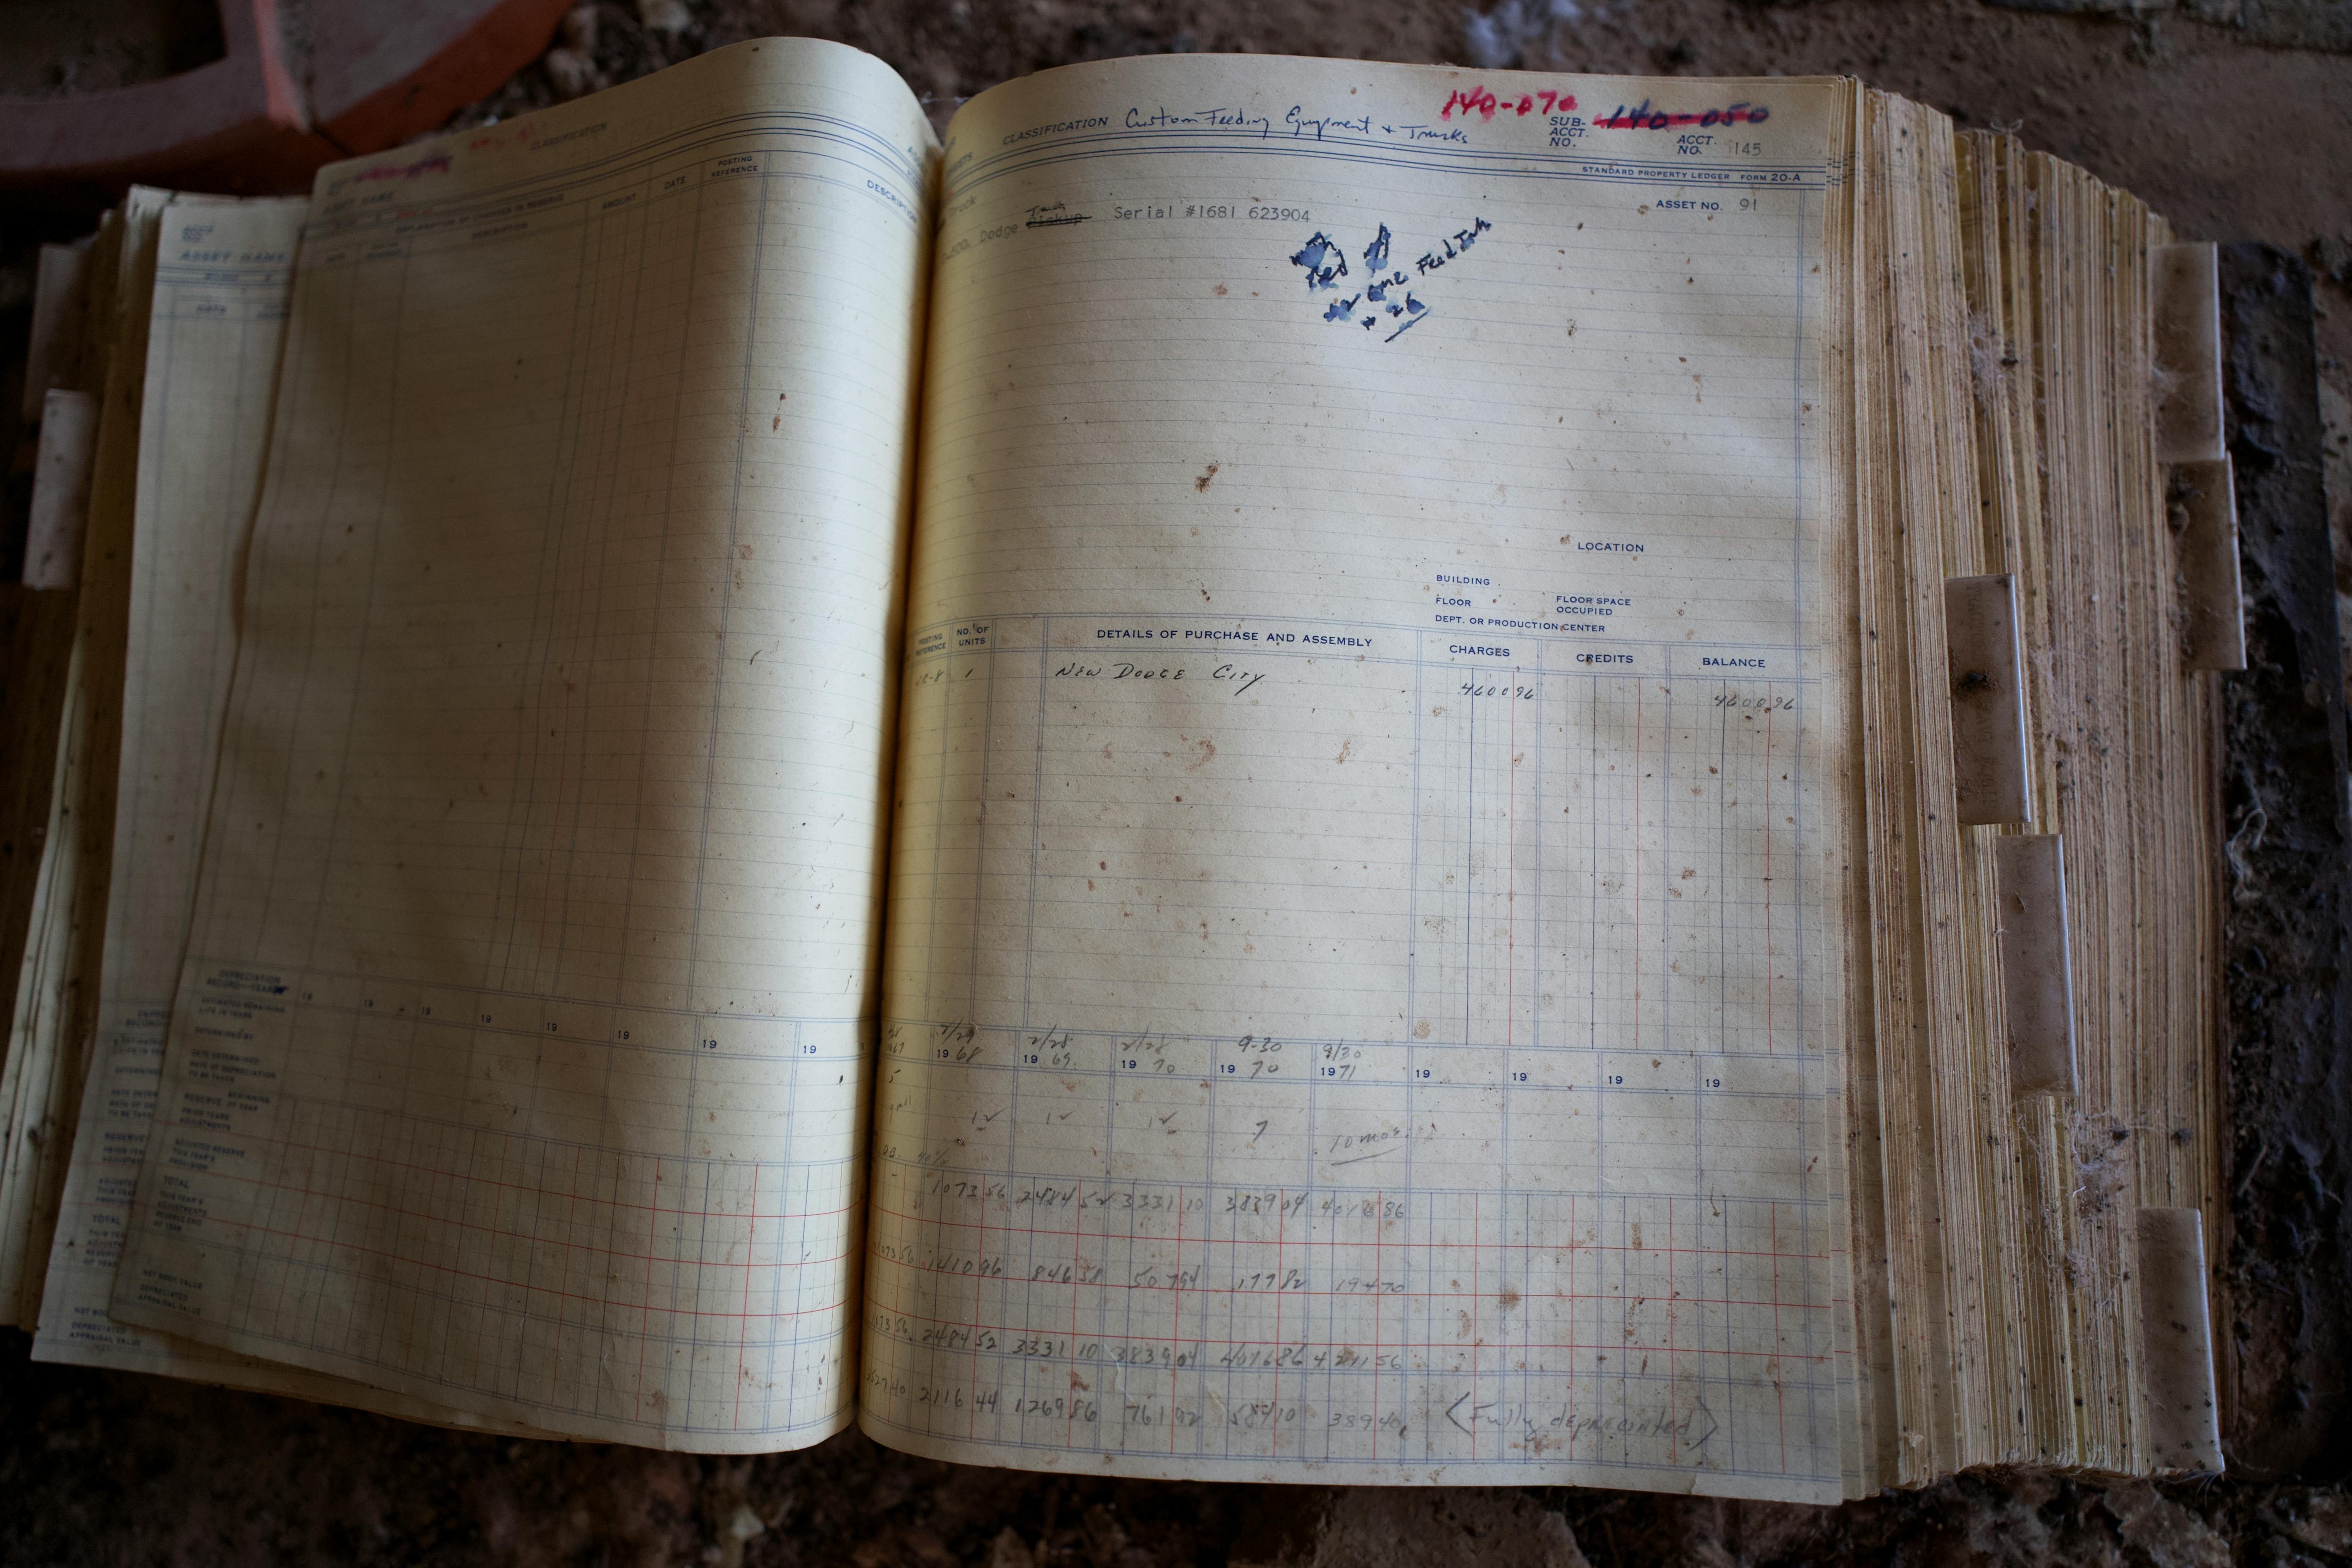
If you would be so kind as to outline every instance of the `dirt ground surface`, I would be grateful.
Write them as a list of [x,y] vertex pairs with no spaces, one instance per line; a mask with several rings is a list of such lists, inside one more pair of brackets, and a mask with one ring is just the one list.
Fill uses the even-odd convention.
[[[2297,823],[2252,836],[2232,911],[2234,1283],[2262,1306],[2224,1329],[2252,1348],[2284,1447],[2215,1483],[2158,1488],[1993,1472],[1834,1509],[1702,1501],[1575,1489],[1345,1492],[1328,1489],[1124,1483],[912,1460],[849,1433],[804,1453],[738,1460],[462,1436],[330,1407],[29,1363],[25,1335],[0,1332],[0,1563],[858,1564],[1013,1568],[1483,1563],[1486,1568],[1806,1563],[2352,1564],[2352,1431],[2345,1415],[2346,1331],[2342,974],[2347,957],[2342,712],[2334,595],[2292,591],[2323,573],[2309,515],[2331,509],[2336,587],[2352,585],[2347,415],[2352,400],[2352,0],[642,0],[581,6],[549,55],[459,119],[478,123],[635,76],[716,45],[777,32],[831,37],[878,54],[900,70],[942,124],[958,101],[1003,79],[1064,63],[1148,51],[1230,50],[1604,71],[1719,75],[1851,73],[1946,110],[1965,126],[1999,125],[2144,195],[2191,237],[2265,241],[2310,266],[2316,353],[2315,420],[2270,408],[2261,367],[2233,366],[2233,394],[2263,407],[2240,424],[2240,465],[2266,464],[2305,540],[2250,621],[2261,669],[2231,696],[2228,826]],[[72,231],[71,218],[0,213],[0,351],[21,329],[32,242]],[[72,26],[13,27],[0,15],[0,88],[73,83],[75,62],[32,58]],[[2300,300],[2301,268],[2280,255],[2245,260],[2247,289]],[[168,0],[128,0],[152,33]]]

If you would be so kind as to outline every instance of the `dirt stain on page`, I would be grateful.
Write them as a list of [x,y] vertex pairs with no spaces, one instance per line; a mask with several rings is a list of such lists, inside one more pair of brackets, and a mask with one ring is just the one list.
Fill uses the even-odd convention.
[[1195,491],[1204,492],[1209,489],[1221,466],[1218,461],[1212,461],[1207,464],[1205,470],[1195,479]]

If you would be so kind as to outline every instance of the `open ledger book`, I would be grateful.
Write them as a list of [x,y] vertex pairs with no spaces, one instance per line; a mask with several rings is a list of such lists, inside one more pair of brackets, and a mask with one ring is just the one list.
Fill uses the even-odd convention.
[[740,1453],[805,1446],[845,1426],[940,1458],[1148,1477],[1593,1484],[1827,1502],[1994,1461],[2144,1472],[2218,1467],[2203,1253],[2216,1231],[2215,943],[2211,621],[2181,605],[2228,486],[2160,463],[2158,406],[2200,373],[2155,361],[2170,235],[2140,204],[2067,166],[1846,80],[1619,80],[1244,57],[1123,59],[1011,82],[963,106],[940,145],[897,76],[845,47],[775,39],[730,48],[565,108],[327,169],[308,203],[133,195],[81,252],[77,375],[48,406],[96,444],[53,818],[11,1034],[10,1262],[40,1358],[172,1373],[486,1429]]

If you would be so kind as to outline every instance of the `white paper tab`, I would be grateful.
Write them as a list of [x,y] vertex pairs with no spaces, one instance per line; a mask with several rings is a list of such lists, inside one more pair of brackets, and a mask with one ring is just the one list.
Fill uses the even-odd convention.
[[71,588],[78,583],[82,540],[88,516],[91,472],[99,422],[99,400],[86,393],[53,390],[46,395],[36,459],[23,577],[26,586],[37,588]]
[[2170,505],[2186,622],[2183,644],[2184,665],[2195,669],[2238,670],[2247,668],[2232,462],[2225,455],[2217,461],[2179,463],[2172,468]]
[[1947,578],[1945,587],[1946,631],[1949,668],[1958,820],[1963,825],[2022,824],[2032,819],[2026,779],[2022,668],[2013,576],[2005,574]]
[[2013,1093],[2052,1092],[2073,1096],[2077,1087],[2072,1007],[2071,961],[2061,835],[2003,836],[1993,841],[1999,929]]
[[81,347],[79,327],[89,247],[88,240],[71,244],[46,244],[40,249],[27,350],[22,414],[27,425],[42,420],[46,395],[54,388],[73,386],[79,379]]
[[2213,1473],[2225,1468],[2220,1443],[2201,1214],[2195,1208],[2143,1207],[2137,1211],[2138,1251],[2145,1386],[2150,1459],[2159,1471]]
[[2154,350],[2157,369],[2156,456],[2159,462],[2180,463],[2221,460],[2224,455],[2217,249],[2210,242],[2157,247],[2150,257]]

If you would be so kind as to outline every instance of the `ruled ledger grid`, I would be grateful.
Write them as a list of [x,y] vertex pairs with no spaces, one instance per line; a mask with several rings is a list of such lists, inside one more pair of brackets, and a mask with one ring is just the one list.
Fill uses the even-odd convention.
[[[919,110],[884,67],[794,43],[711,56],[714,73],[402,153],[326,189],[301,257],[213,812],[153,1120],[110,1306],[117,1321],[371,1386],[482,1423],[716,1450],[790,1447],[839,1427],[856,1382],[868,1430],[899,1447],[966,1460],[1213,1477],[1578,1481],[1833,1500],[1854,1426],[1837,1072],[1844,954],[1825,903],[1841,836],[1813,773],[1846,745],[1814,579],[1822,464],[1815,425],[1831,87],[1772,82],[1771,119],[1717,146],[1591,140],[1595,105],[1436,134],[1430,74],[1338,63],[1119,63],[992,93],[957,120],[933,262]],[[910,593],[902,551],[925,276],[934,274]]]
[[174,203],[163,210],[141,436],[142,524],[134,542],[130,644],[124,697],[123,777],[99,1026],[41,1310],[40,1352],[155,1369],[172,1363],[171,1349],[110,1320],[106,1308],[154,1094],[202,837],[203,800],[234,649],[227,607],[236,548],[257,492],[293,258],[306,202]]
[[736,79],[625,91],[627,123],[562,117],[411,149],[324,192],[303,252],[211,836],[156,1121],[113,1302],[116,1317],[510,1421],[633,1441],[753,1449],[810,1442],[847,1419],[845,1331],[854,1282],[864,1065],[870,1051],[886,744],[923,266],[924,129],[909,94],[877,62],[789,43],[729,56]]
[[1835,1500],[1852,1402],[1834,1091],[1842,961],[1822,910],[1827,844],[1813,761],[1841,744],[1811,598],[1825,87],[1781,84],[1772,136],[1683,164],[1563,158],[1533,137],[1421,147],[1395,129],[1438,108],[1393,99],[1427,78],[1289,60],[1297,81],[1183,79],[1182,107],[1150,61],[1096,68],[1057,98],[1052,76],[980,100],[951,126],[922,456],[866,1288],[864,1419],[887,1442],[951,1458],[1223,1478],[1583,1481]]

